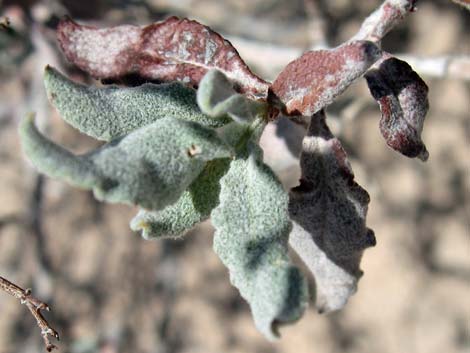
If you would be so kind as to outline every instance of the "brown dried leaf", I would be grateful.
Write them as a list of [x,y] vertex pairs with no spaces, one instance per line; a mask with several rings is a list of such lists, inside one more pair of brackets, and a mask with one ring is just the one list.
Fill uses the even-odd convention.
[[299,185],[290,191],[289,213],[295,225],[290,237],[290,244],[307,266],[314,276],[316,288],[316,306],[321,313],[341,309],[356,290],[358,280],[363,275],[359,267],[363,251],[367,247],[375,245],[375,237],[373,231],[366,227],[365,222],[369,200],[369,194],[354,181],[354,176],[345,152],[338,139],[333,136],[326,124],[324,112],[320,111],[312,117],[308,132],[303,141],[303,150],[300,158],[302,174]]
[[285,113],[291,115],[303,115],[310,116],[331,103],[335,97],[341,93],[355,80],[363,74],[381,55],[379,48],[373,43],[365,41],[357,41],[342,45],[334,49],[326,50],[311,51],[306,53],[286,66],[271,86],[270,91],[271,98],[280,100],[285,106]]
[[126,25],[102,29],[77,24],[68,17],[60,22],[57,30],[59,43],[68,60],[96,78],[110,80],[119,80],[128,75],[135,75],[144,80],[157,81],[180,81],[195,87],[209,69],[217,68],[235,82],[237,90],[252,97],[261,98],[266,96],[269,84],[251,72],[231,43],[209,28],[195,21],[170,17],[164,21],[155,23],[145,27]]
[[380,122],[380,130],[389,146],[404,155],[412,158],[417,157],[423,161],[428,160],[429,154],[421,138],[424,120],[429,107],[428,98],[428,87],[416,72],[405,62],[387,54],[365,76],[372,95],[379,104],[382,114]]

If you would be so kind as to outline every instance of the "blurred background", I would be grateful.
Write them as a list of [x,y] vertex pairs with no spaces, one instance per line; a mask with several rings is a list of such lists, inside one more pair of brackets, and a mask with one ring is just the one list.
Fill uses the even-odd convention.
[[[0,1],[0,18],[9,17],[11,30],[0,29],[0,275],[28,288],[53,308],[46,316],[61,335],[60,353],[119,352],[154,353],[312,353],[366,352],[397,353],[470,352],[470,249],[469,184],[470,86],[469,67],[440,77],[435,73],[422,74],[430,89],[430,109],[422,136],[431,155],[427,164],[401,156],[386,146],[378,129],[380,110],[369,94],[365,80],[359,80],[328,109],[332,130],[340,137],[348,153],[358,182],[371,193],[368,225],[376,231],[377,247],[366,250],[361,267],[365,273],[359,284],[359,291],[342,311],[324,316],[310,309],[298,324],[284,328],[277,343],[268,343],[255,328],[248,307],[229,282],[228,273],[211,249],[213,229],[209,222],[199,225],[182,240],[146,241],[127,227],[136,210],[128,206],[109,205],[95,201],[90,193],[38,175],[22,155],[17,134],[17,123],[26,111],[37,111],[39,125],[56,141],[76,152],[88,151],[98,144],[65,124],[48,103],[41,80],[45,64],[55,66],[75,80],[91,84],[97,83],[66,62],[57,47],[54,30],[59,18],[67,13],[81,23],[104,26],[123,24],[147,24],[174,15],[196,19],[229,38],[255,72],[270,80],[291,60],[310,48],[337,45],[354,34],[363,19],[381,3],[376,0],[353,1],[349,0],[129,0],[48,0]],[[446,0],[421,0],[418,9],[386,37],[382,47],[391,52],[423,59],[449,55],[470,55],[470,13]],[[40,352],[45,349],[33,316],[15,299],[0,291],[0,353]],[[262,141],[265,148],[265,160],[277,170],[287,188],[296,185],[299,173],[296,159],[303,129],[284,120],[268,127]]]

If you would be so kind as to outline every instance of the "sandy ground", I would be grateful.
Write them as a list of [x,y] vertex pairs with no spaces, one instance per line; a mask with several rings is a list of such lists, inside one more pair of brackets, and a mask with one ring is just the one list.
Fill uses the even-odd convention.
[[[131,207],[98,203],[89,193],[36,174],[22,155],[17,134],[17,123],[24,112],[31,109],[38,111],[38,119],[54,139],[76,152],[90,150],[97,144],[67,126],[47,104],[41,82],[41,69],[47,62],[64,67],[51,36],[55,18],[50,15],[69,12],[76,18],[99,24],[146,23],[174,14],[196,18],[225,34],[276,45],[306,48],[311,44],[310,23],[302,1],[190,1],[155,1],[139,2],[123,10],[121,2],[62,1],[24,2],[25,6],[44,27],[43,38],[35,38],[36,51],[22,64],[3,72],[0,86],[0,274],[26,287],[52,306],[53,312],[46,315],[61,334],[60,351],[74,353],[100,352],[173,353],[312,353],[341,352],[368,353],[453,353],[470,351],[470,268],[469,181],[470,85],[465,80],[425,78],[429,86],[431,106],[422,135],[431,156],[427,163],[406,159],[385,146],[378,129],[379,109],[369,94],[364,80],[355,84],[329,109],[334,129],[342,140],[349,155],[358,181],[372,195],[367,224],[375,230],[378,242],[376,247],[366,251],[362,264],[365,274],[360,283],[358,292],[343,311],[325,316],[310,309],[299,323],[282,329],[282,339],[270,344],[256,331],[247,306],[230,284],[226,270],[211,249],[213,230],[209,222],[200,225],[182,240],[146,241],[128,229],[128,222],[137,211]],[[387,50],[426,56],[469,52],[470,14],[445,1],[422,1],[417,11],[383,43]],[[43,350],[39,330],[27,310],[11,297],[0,293],[0,353],[39,352]],[[360,21],[379,1],[319,1],[329,43],[334,46],[355,32]],[[275,167],[288,187],[296,184],[298,170],[283,141],[276,137],[276,126],[270,126],[263,138],[267,162]],[[267,77],[274,77],[278,69],[266,57],[266,66],[253,68]],[[360,108],[353,114],[343,107],[351,107],[351,102],[360,102]],[[11,2],[0,2],[3,11],[12,11]],[[69,74],[78,79],[84,77],[72,70]]]

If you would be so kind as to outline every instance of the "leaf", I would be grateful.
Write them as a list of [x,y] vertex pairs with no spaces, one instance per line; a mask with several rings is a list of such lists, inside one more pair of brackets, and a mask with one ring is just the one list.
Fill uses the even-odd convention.
[[236,83],[238,91],[253,97],[265,97],[268,89],[268,83],[253,74],[230,43],[217,33],[195,21],[171,17],[163,21],[142,28],[135,26],[120,26],[103,29],[79,25],[67,17],[60,22],[57,30],[59,43],[68,60],[96,78],[105,79],[118,79],[126,75],[135,74],[147,80],[155,80],[168,82],[175,81],[181,81],[195,87],[209,69],[216,68],[223,72]]
[[303,141],[303,150],[300,158],[302,173],[299,185],[290,191],[289,213],[294,225],[290,240],[290,244],[311,271],[315,279],[316,289],[316,306],[321,313],[341,309],[351,295],[355,293],[358,280],[363,275],[359,267],[363,249],[376,244],[373,232],[365,226],[365,221],[369,199],[368,193],[354,181],[354,175],[339,140],[332,135],[326,124],[324,112],[322,111],[312,117],[308,132]]
[[252,100],[236,92],[228,78],[220,71],[213,69],[205,75],[200,84],[197,94],[197,102],[202,112],[213,118],[219,119],[227,115],[234,120],[240,123],[252,122],[256,117],[267,113],[267,103]]
[[76,156],[47,139],[39,132],[34,124],[34,114],[28,114],[21,122],[19,128],[20,138],[23,150],[26,155],[37,168],[41,172],[45,173],[51,177],[61,179],[77,187],[89,189],[100,182],[100,178],[91,160],[83,156]]
[[[181,196],[179,200],[173,204],[160,211],[151,211],[141,210],[131,222],[131,229],[135,231],[141,231],[144,238],[149,239],[164,237],[169,237],[176,238],[182,236],[194,226],[198,223],[208,218],[211,212],[219,204],[220,184],[220,179],[227,171],[232,159],[218,159],[207,163],[206,167],[185,192]],[[235,150],[246,143],[246,140],[254,135],[259,136],[265,124],[261,124],[261,128],[257,127],[259,119],[251,125],[243,124],[239,124],[235,122],[230,123],[219,129],[219,135],[223,140],[227,144]]]
[[[141,231],[144,238],[149,239],[164,237],[169,237],[176,238],[182,236],[189,230],[198,223],[208,218],[212,210],[219,204],[220,184],[220,179],[227,171],[232,159],[218,159],[207,163],[206,167],[185,192],[181,196],[177,202],[160,211],[149,211],[141,210],[131,222],[131,229],[135,231]],[[262,133],[263,123],[259,126],[259,119],[250,125],[233,122],[226,125],[219,130],[219,134],[223,141],[235,150],[245,145],[247,140],[254,135],[258,136]]]
[[194,121],[206,126],[217,127],[224,125],[229,119],[215,119],[205,116],[199,109],[196,102],[196,94],[195,90],[177,83],[163,84],[145,84],[141,86],[132,88],[114,87],[100,88],[90,87],[75,83],[52,68],[48,66],[45,70],[44,80],[47,93],[51,102],[59,112],[64,120],[80,131],[97,139],[108,141],[121,136],[165,117],[172,117],[190,121]]
[[210,213],[218,204],[219,200],[220,186],[219,182],[221,177],[227,172],[230,164],[230,159],[218,159],[209,162],[201,173],[181,196],[176,203],[168,206],[160,211],[152,211],[140,210],[131,222],[130,226],[133,231],[142,231],[142,236],[146,239],[150,239],[166,237],[176,238],[181,236],[197,224],[209,218]]
[[279,101],[285,105],[285,113],[291,115],[303,115],[310,116],[332,103],[333,99],[340,94],[369,68],[380,56],[380,50],[372,42],[362,41],[357,41],[342,45],[334,49],[326,50],[311,51],[306,53],[286,66],[276,79],[270,88],[270,99]]
[[26,154],[40,171],[50,176],[65,180],[77,186],[93,190],[96,197],[101,200],[134,204],[150,209],[160,209],[177,201],[181,194],[202,171],[207,161],[219,158],[231,157],[231,149],[218,138],[214,131],[194,123],[170,118],[163,118],[151,124],[141,128],[122,138],[115,140],[84,156],[76,156],[50,141],[38,132],[31,118],[27,118],[21,123],[20,130],[21,141]]
[[416,157],[424,161],[428,160],[429,154],[421,138],[424,121],[429,107],[428,96],[428,87],[415,71],[405,62],[387,54],[365,76],[373,98],[379,103],[382,114],[380,122],[380,130],[389,146],[404,155],[412,158]]
[[211,214],[212,222],[216,229],[214,240],[214,249],[230,272],[231,283],[238,288],[242,296],[250,305],[256,326],[267,338],[272,339],[278,336],[278,325],[299,319],[306,307],[308,295],[306,283],[299,269],[292,265],[288,255],[288,237],[291,227],[287,212],[288,197],[274,173],[262,161],[262,151],[250,141],[247,148],[231,164],[229,170],[221,180],[220,203]]

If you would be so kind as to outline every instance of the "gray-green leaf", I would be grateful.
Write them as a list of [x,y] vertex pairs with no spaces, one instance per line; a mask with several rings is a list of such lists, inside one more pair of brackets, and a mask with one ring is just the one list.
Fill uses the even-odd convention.
[[232,284],[239,289],[242,296],[250,305],[256,326],[267,338],[272,339],[278,337],[278,325],[299,319],[306,307],[308,298],[306,282],[299,269],[292,265],[288,255],[287,241],[291,226],[287,211],[288,203],[287,194],[274,174],[262,161],[262,153],[259,147],[250,142],[246,151],[231,163],[229,171],[221,180],[220,205],[210,214],[216,230],[214,238],[214,249],[229,270]]
[[236,92],[232,85],[231,81],[219,70],[213,69],[206,74],[200,83],[197,94],[197,101],[202,112],[215,119],[220,119],[228,115],[229,117],[238,122],[243,123],[250,122],[260,115],[266,114],[267,110],[267,103],[252,100],[243,95]]
[[146,84],[136,87],[110,87],[102,88],[90,87],[75,83],[48,65],[45,70],[44,80],[46,89],[51,102],[59,112],[64,120],[80,131],[99,140],[109,141],[156,121],[164,117],[173,117],[188,121],[194,121],[209,127],[218,127],[227,123],[230,119],[213,119],[203,114],[197,106],[195,90],[179,83],[159,84]]
[[142,231],[142,236],[146,239],[151,239],[165,237],[169,237],[176,238],[181,236],[197,224],[207,219],[212,211],[218,204],[219,200],[220,186],[219,182],[221,177],[225,174],[229,167],[231,159],[219,159],[209,162],[201,173],[181,196],[177,202],[160,211],[152,211],[140,210],[131,222],[130,226],[133,231]]
[[53,177],[65,180],[77,186],[93,190],[96,197],[101,200],[134,204],[150,209],[160,209],[177,201],[182,193],[202,171],[207,161],[219,158],[231,157],[231,149],[220,140],[212,129],[206,128],[196,123],[170,118],[163,118],[149,125],[143,127],[122,138],[113,141],[87,155],[79,156],[74,155],[49,140],[37,131],[32,118],[27,118],[21,123],[20,132],[22,144],[26,154],[40,171]]
[[300,158],[302,171],[300,185],[292,189],[290,195],[289,212],[294,225],[290,240],[290,244],[307,266],[315,278],[316,292],[316,305],[320,312],[325,312],[341,309],[356,290],[358,281],[362,274],[359,266],[364,249],[375,244],[375,238],[373,232],[365,226],[365,221],[369,199],[368,193],[354,181],[354,176],[340,141],[332,135],[326,124],[324,112],[320,111],[313,116],[306,136],[303,141],[303,150]]
[[[181,236],[198,223],[208,218],[211,212],[219,204],[220,182],[221,177],[227,172],[231,160],[227,159],[220,159],[209,162],[201,173],[181,196],[177,202],[160,211],[152,211],[140,210],[131,222],[130,226],[133,231],[142,231],[142,236],[146,239],[151,239],[163,237],[169,237],[176,238]],[[220,129],[220,136],[226,143],[236,149],[237,146],[246,144],[246,141],[254,136],[258,138],[265,124],[261,121],[257,121],[253,126],[231,122]]]

